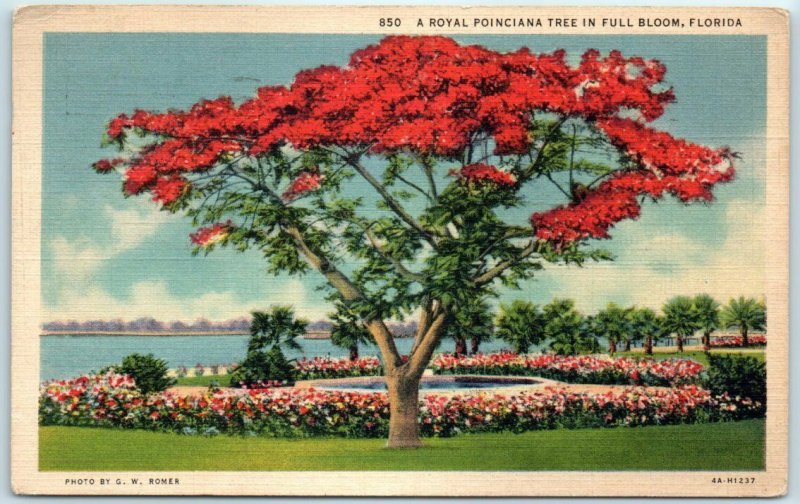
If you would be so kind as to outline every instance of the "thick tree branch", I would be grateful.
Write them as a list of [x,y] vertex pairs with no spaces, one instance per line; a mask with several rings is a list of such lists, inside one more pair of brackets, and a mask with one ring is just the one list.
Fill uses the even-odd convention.
[[444,331],[445,323],[447,320],[447,314],[443,309],[439,309],[434,312],[429,326],[427,330],[412,353],[409,357],[407,373],[411,376],[421,376],[428,364]]
[[[306,241],[302,232],[295,224],[283,223],[282,230],[291,237],[298,251],[303,254],[311,265],[324,276],[331,286],[335,288],[346,301],[358,301],[366,299],[364,295],[357,286],[328,259],[313,249]],[[384,358],[384,365],[388,371],[392,372],[403,363],[395,344],[393,336],[383,321],[379,319],[370,319],[363,322],[374,338]],[[277,204],[285,206],[285,204],[275,191],[261,183],[258,188],[262,190]]]
[[533,254],[536,250],[536,241],[532,240],[527,246],[520,250],[519,254],[515,258],[500,262],[492,268],[474,279],[475,286],[482,286],[488,284],[503,273],[507,269],[518,263]]
[[[294,241],[299,251],[306,257],[310,264],[322,274],[327,280],[342,296],[345,301],[359,301],[364,300],[364,295],[348,278],[323,256],[312,249],[306,242],[300,229],[293,225],[288,225],[283,229]],[[383,321],[379,319],[372,319],[363,321],[373,336],[385,360],[384,364],[389,372],[393,372],[395,368],[402,364],[402,360],[395,344],[393,336],[388,329]]]
[[417,326],[417,329],[414,337],[414,341],[409,354],[413,354],[422,340],[430,325],[434,307],[433,300],[427,298],[421,307],[421,311]]

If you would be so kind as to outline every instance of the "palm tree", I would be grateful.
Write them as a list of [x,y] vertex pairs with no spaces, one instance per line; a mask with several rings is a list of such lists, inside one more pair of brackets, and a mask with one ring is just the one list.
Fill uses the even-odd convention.
[[638,335],[639,337],[643,337],[645,341],[644,352],[647,355],[653,355],[653,342],[663,336],[664,331],[663,326],[663,318],[659,317],[654,310],[647,308],[639,308],[633,307],[629,313],[629,320],[631,332]]
[[678,353],[682,353],[684,349],[684,338],[691,336],[700,328],[699,318],[693,300],[686,296],[676,296],[665,303],[662,309],[664,316],[664,327],[667,334],[675,333]]
[[467,354],[467,340],[471,340],[471,353],[478,353],[481,342],[487,341],[493,337],[493,321],[489,305],[480,299],[475,300],[457,307],[452,319],[446,330],[444,337],[453,339],[455,343],[455,352],[458,356]]
[[471,306],[469,313],[469,326],[465,332],[464,335],[469,337],[471,342],[470,353],[474,355],[480,351],[480,344],[490,340],[494,337],[494,321],[488,305],[484,301],[479,301]]
[[711,333],[719,328],[720,324],[720,304],[708,294],[699,294],[694,297],[694,303],[698,318],[699,328],[703,333],[702,341],[704,350],[710,350],[710,343]]
[[597,335],[606,338],[609,343],[609,353],[613,355],[617,352],[617,344],[627,339],[632,331],[629,321],[630,308],[623,308],[612,302],[607,305],[606,308],[598,312],[593,319],[592,324],[594,330]]
[[341,302],[335,303],[336,311],[328,315],[333,324],[331,330],[330,338],[332,344],[341,348],[345,348],[349,350],[349,360],[354,361],[359,358],[359,344],[369,344],[374,341],[371,335],[358,316],[353,313]]
[[496,336],[510,344],[516,353],[525,353],[533,345],[540,343],[544,339],[545,325],[546,321],[539,306],[530,302],[515,300],[509,305],[501,305],[496,322]]
[[308,322],[303,319],[295,319],[293,309],[286,306],[275,306],[268,312],[253,311],[250,329],[251,334],[245,359],[237,364],[232,373],[231,382],[247,386],[269,380],[277,380],[294,381],[294,369],[290,361],[283,355],[282,347],[294,350],[302,349],[296,339],[305,333]]
[[590,321],[574,308],[574,300],[564,299],[555,299],[543,308],[543,314],[546,321],[545,330],[545,335],[550,342],[549,349],[558,355],[573,355],[591,353],[596,353],[599,349],[596,337],[592,331]]
[[749,330],[758,330],[763,331],[766,327],[766,308],[764,302],[751,298],[745,298],[741,296],[737,299],[730,299],[728,305],[722,308],[720,315],[721,326],[728,328],[738,328],[742,337],[742,347],[749,347],[748,334]]
[[252,320],[250,328],[251,336],[248,345],[248,351],[257,351],[266,347],[277,348],[283,347],[295,350],[302,349],[296,338],[304,334],[308,323],[305,319],[295,319],[293,308],[286,306],[273,306],[269,312],[262,312],[256,311],[252,312]]

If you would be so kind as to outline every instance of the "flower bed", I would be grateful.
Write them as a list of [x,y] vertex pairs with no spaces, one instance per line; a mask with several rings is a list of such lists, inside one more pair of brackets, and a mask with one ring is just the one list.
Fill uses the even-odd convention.
[[[728,348],[741,347],[744,339],[740,336],[734,336],[736,337],[724,338],[713,338],[710,342],[710,346],[714,348]],[[754,335],[748,337],[749,346],[757,347],[762,346],[766,346],[767,340],[765,335]]]
[[[220,433],[287,437],[334,436],[358,438],[387,436],[390,407],[385,393],[322,392],[312,389],[263,389],[237,393],[219,390],[199,396],[181,396],[170,393],[142,395],[128,377],[109,376],[84,376],[73,380],[52,382],[43,386],[40,398],[39,418],[42,425],[98,426],[142,429],[208,435]],[[421,401],[420,420],[421,433],[426,436],[451,436],[461,432],[520,432],[539,429],[655,425],[733,420],[764,415],[762,405],[751,400],[721,396],[715,397],[695,385],[666,390],[635,388],[601,394],[578,394],[555,388],[515,395],[443,396],[428,395]]]
[[328,379],[365,376],[378,376],[382,375],[383,371],[380,361],[377,357],[364,357],[354,360],[343,358],[316,357],[309,359],[301,359],[295,362],[296,380]]
[[704,369],[702,365],[690,359],[669,359],[661,360],[649,359],[615,358],[603,355],[575,356],[540,355],[525,355],[508,352],[500,352],[489,354],[480,354],[468,357],[445,354],[437,356],[431,364],[434,374],[469,374],[535,376],[571,383],[671,386],[688,384],[698,382]]

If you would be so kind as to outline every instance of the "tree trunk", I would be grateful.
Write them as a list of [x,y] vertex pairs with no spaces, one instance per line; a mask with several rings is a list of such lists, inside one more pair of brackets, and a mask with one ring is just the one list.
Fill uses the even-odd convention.
[[467,352],[467,346],[466,341],[465,339],[461,337],[457,337],[455,340],[455,354],[458,355],[465,355]]
[[474,336],[471,340],[471,354],[476,354],[479,352],[480,340],[479,338],[475,337]]
[[648,336],[645,341],[645,354],[648,355],[653,355],[653,341],[652,336]]
[[626,352],[630,352],[631,350],[631,342],[630,340],[626,340],[625,342],[624,351]]
[[710,332],[705,332],[703,336],[703,347],[704,351],[709,351],[710,349]]
[[676,336],[677,348],[678,353],[683,353],[684,349],[683,340],[683,336],[679,334],[679,335]]
[[609,339],[609,353],[612,355],[616,353],[617,349],[616,345],[616,341],[613,339]]
[[349,347],[349,357],[351,361],[355,361],[358,360],[359,356],[359,351],[358,346],[359,345],[355,344]]
[[390,410],[389,434],[387,448],[417,448],[422,446],[419,434],[419,427],[417,419],[419,410],[419,377],[409,377],[399,374],[392,376],[386,376],[389,398]]
[[749,345],[748,334],[748,330],[746,327],[741,330],[742,340],[742,347],[748,347]]

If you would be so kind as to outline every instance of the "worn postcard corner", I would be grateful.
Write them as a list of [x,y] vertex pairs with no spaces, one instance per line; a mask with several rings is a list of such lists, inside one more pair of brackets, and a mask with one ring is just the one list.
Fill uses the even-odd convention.
[[775,496],[785,494],[788,474],[788,16],[784,10],[752,8],[42,6],[17,10],[13,35],[12,312],[12,485],[17,494],[101,495],[606,496]]

